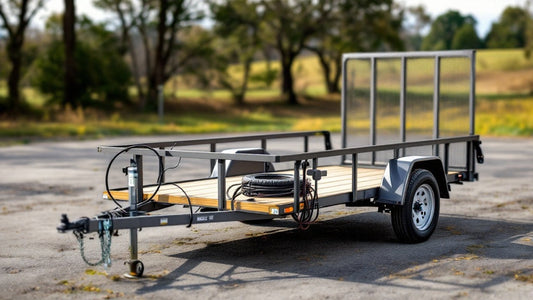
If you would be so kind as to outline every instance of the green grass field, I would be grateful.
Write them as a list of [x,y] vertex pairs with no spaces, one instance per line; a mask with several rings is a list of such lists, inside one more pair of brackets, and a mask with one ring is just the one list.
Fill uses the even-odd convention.
[[[90,110],[81,110],[56,113],[46,105],[46,98],[31,88],[23,88],[23,94],[29,105],[42,113],[42,117],[20,117],[16,119],[0,120],[0,142],[29,141],[35,138],[91,138],[107,136],[226,132],[318,130],[340,131],[340,96],[326,96],[320,67],[315,57],[299,58],[294,67],[295,87],[302,103],[300,107],[290,107],[281,102],[279,95],[279,79],[269,88],[258,82],[251,83],[244,107],[233,106],[229,91],[219,90],[207,91],[187,86],[185,78],[175,78],[165,87],[166,109],[164,123],[160,122],[156,114],[131,113],[126,110],[107,113]],[[477,77],[476,90],[477,94],[476,133],[487,136],[533,136],[533,60],[525,58],[521,49],[507,50],[483,50],[477,52]],[[394,89],[400,64],[394,63],[378,64],[378,71],[392,75],[380,83],[381,90],[391,94],[392,100],[397,102]],[[411,91],[423,95],[432,89],[432,85],[422,84],[427,73],[414,62],[408,70],[419,70],[407,76],[420,81],[420,85],[413,84]],[[420,121],[406,123],[410,130],[423,131],[432,126],[431,112],[421,112]],[[448,93],[464,93],[464,85],[455,84],[452,67],[443,67],[443,71],[452,75],[443,89]],[[391,113],[380,116],[379,123],[383,129],[393,130],[398,123],[398,118],[393,109]],[[457,112],[451,110],[442,112],[449,122],[449,130],[453,131],[455,127],[459,128],[461,123],[451,121]],[[263,61],[253,64],[252,74],[264,72],[267,66]],[[8,96],[5,81],[0,81],[0,98]],[[234,80],[239,80],[240,71],[238,66],[229,71]],[[369,124],[363,118],[352,125],[362,129]],[[278,62],[271,62],[271,68],[279,69]]]

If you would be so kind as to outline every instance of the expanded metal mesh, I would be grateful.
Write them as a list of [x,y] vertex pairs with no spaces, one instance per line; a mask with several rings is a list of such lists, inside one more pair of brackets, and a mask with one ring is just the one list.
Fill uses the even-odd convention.
[[[416,53],[401,53],[384,55],[376,54],[359,54],[345,58],[344,71],[343,99],[345,128],[343,134],[343,147],[397,143],[404,141],[413,141],[443,137],[468,136],[473,128],[471,94],[474,88],[472,73],[473,52],[445,52],[424,53],[418,57]],[[464,166],[466,162],[466,144],[451,144],[450,149],[450,165]],[[444,149],[443,145],[437,150],[430,146],[405,149],[404,155],[430,155],[437,154],[442,156]],[[385,164],[392,156],[391,151],[383,153],[367,154],[361,155],[360,160]]]

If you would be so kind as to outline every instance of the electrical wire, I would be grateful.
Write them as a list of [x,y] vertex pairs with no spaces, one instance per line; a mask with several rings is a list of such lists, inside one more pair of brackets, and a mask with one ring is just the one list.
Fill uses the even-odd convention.
[[304,208],[297,213],[293,213],[292,216],[293,218],[298,224],[299,229],[303,230],[307,230],[318,218],[319,214],[319,210],[318,197],[317,190],[312,187],[310,183],[306,178],[306,170],[309,165],[308,161],[306,161],[302,164],[303,172],[303,182],[305,182],[305,189],[302,189],[301,195],[303,199]]
[[192,225],[193,219],[193,215],[194,215],[192,207],[191,200],[187,193],[186,193],[184,189],[177,184],[176,183],[172,183],[172,185],[176,186],[178,188],[183,192],[187,199],[189,208],[190,210],[190,217],[189,224],[185,227],[190,228]]
[[159,174],[157,182],[157,188],[149,199],[142,201],[138,204],[151,201],[155,196],[159,190],[161,184],[161,180],[163,173],[163,167],[162,158],[160,154],[153,148],[149,146],[145,145],[134,145],[127,147],[120,151],[112,158],[108,164],[106,171],[105,179],[106,191],[108,195],[115,204],[124,212],[123,208],[113,196],[110,190],[109,185],[109,173],[112,165],[116,158],[122,154],[132,149],[147,149],[155,153],[158,158],[159,166]]
[[[294,180],[292,175],[284,175],[274,174],[278,177],[266,173],[262,174],[247,175],[249,178],[243,178],[241,183],[234,184],[227,188],[226,193],[226,197],[231,200],[231,210],[235,210],[235,201],[238,196],[243,195],[250,197],[279,197],[283,196],[294,195]],[[302,230],[306,230],[318,219],[319,211],[318,195],[316,189],[313,188],[310,182],[304,174],[300,186],[300,195],[303,199],[299,203],[303,203],[303,208],[297,213],[290,214],[298,224],[298,228]],[[304,173],[305,175],[305,165],[304,167]],[[266,180],[260,180],[266,178]]]
[[311,224],[315,223],[318,218],[319,214],[319,210],[318,195],[315,189],[309,186],[306,190],[303,203],[304,205],[303,209],[299,211],[301,212],[291,214],[293,218],[298,224],[298,228],[302,230],[307,230]]
[[[233,211],[235,207],[235,200],[238,196],[242,194],[242,183],[236,183],[238,184],[234,184],[229,187],[228,188],[226,192],[226,197],[229,199],[231,199],[231,210]],[[232,196],[230,196],[230,190],[235,187],[237,187]]]
[[[116,158],[122,154],[132,149],[147,149],[153,152],[158,157],[158,161],[159,169],[157,181],[157,187],[153,194],[146,200],[137,203],[137,206],[140,206],[149,202],[156,196],[162,184],[162,179],[165,173],[169,170],[175,169],[179,167],[183,157],[179,157],[177,162],[174,166],[164,169],[163,165],[162,156],[153,148],[149,146],[145,145],[132,145],[122,150],[116,154],[110,161],[107,166],[105,179],[106,191],[108,195],[111,199],[118,207],[114,210],[107,212],[111,217],[119,217],[127,213],[124,209],[113,196],[110,191],[109,184],[109,173],[112,165]],[[194,215],[190,198],[183,188],[173,182],[172,184],[181,190],[187,198],[190,210],[190,219],[189,224],[186,226],[191,228],[193,220],[193,215]],[[171,149],[173,149],[173,145]]]

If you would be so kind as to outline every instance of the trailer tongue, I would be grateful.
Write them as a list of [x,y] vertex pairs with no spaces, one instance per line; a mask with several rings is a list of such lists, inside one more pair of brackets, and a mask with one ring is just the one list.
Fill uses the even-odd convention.
[[[110,264],[111,231],[130,229],[130,246],[129,277],[142,277],[144,268],[138,257],[138,228],[234,221],[263,222],[291,216],[299,228],[306,229],[317,219],[321,208],[335,205],[376,207],[380,212],[390,212],[393,229],[400,242],[420,243],[430,238],[437,225],[441,198],[449,198],[450,184],[477,180],[476,163],[483,163],[480,137],[474,134],[475,90],[475,51],[445,51],[438,52],[377,53],[347,54],[343,57],[342,116],[341,148],[332,150],[330,132],[314,131],[255,135],[115,146],[100,146],[97,151],[113,154],[106,176],[106,190],[103,197],[114,201],[118,207],[93,218],[84,218],[71,222],[65,214],[61,219],[60,232],[73,231],[80,243],[83,260],[83,234],[99,232],[103,258],[95,264]],[[180,161],[186,159],[210,160],[210,178],[165,183],[165,173],[179,170]],[[129,178],[127,188],[110,189],[107,183],[107,175],[116,158],[122,155],[131,155],[130,165],[123,169]],[[145,156],[156,157],[158,162],[158,179],[155,185],[143,185],[143,160]],[[289,154],[269,153],[268,142],[275,139],[285,139]],[[147,214],[173,205],[185,205],[190,209],[188,214]],[[309,151],[310,138],[323,140],[324,150]],[[165,158],[174,158],[179,161],[175,166],[165,167]],[[327,158],[337,157],[341,163],[335,165],[323,163]],[[302,152],[294,152],[296,140],[303,141]],[[217,147],[230,144],[235,149],[217,152]],[[210,150],[188,150],[192,146],[207,146]],[[255,144],[254,148],[241,148],[243,144]],[[129,206],[123,207],[119,201],[129,201]],[[201,212],[194,212],[192,207],[198,207]],[[293,167],[277,169],[279,165]]]

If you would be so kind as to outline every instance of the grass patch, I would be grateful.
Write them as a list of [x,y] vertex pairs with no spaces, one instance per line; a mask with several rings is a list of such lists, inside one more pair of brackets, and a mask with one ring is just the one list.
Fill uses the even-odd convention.
[[[297,107],[288,106],[278,102],[258,101],[243,107],[232,106],[226,101],[220,101],[212,105],[207,105],[194,100],[180,101],[178,105],[168,110],[162,123],[159,120],[157,114],[121,113],[116,112],[109,115],[80,110],[65,113],[60,118],[46,121],[27,119],[6,120],[0,121],[0,137],[3,143],[29,143],[32,139],[67,138],[80,139],[127,135],[162,135],[204,133],[290,131],[327,130],[339,133],[341,129],[340,110],[340,101],[320,98],[311,100],[300,99],[303,105]],[[496,100],[493,98],[482,98],[477,100],[476,133],[485,136],[533,136],[533,97],[522,97]],[[441,129],[449,133],[465,133],[463,114],[454,107],[441,111],[444,122]],[[408,116],[406,125],[409,132],[429,132],[433,125],[432,110],[416,113],[416,118]],[[378,116],[378,132],[397,132],[399,117],[393,113]],[[368,116],[362,116],[349,120],[349,128],[366,132],[369,125]]]
[[237,107],[221,101],[215,105],[210,105],[194,100],[183,101],[169,105],[168,111],[164,117],[164,122],[160,122],[157,113],[129,113],[105,115],[96,112],[79,110],[66,112],[58,119],[47,121],[24,119],[8,120],[0,121],[0,136],[6,140],[25,143],[31,138],[98,138],[111,136],[132,135],[162,135],[200,133],[289,131],[302,130],[321,130],[340,131],[340,104],[338,100],[317,100],[309,101],[302,99],[305,104],[297,108],[276,102],[259,102],[241,107]]
[[477,102],[476,125],[477,133],[482,135],[503,136],[533,136],[533,107],[533,96],[526,97],[486,101],[488,100],[481,100]]
[[513,71],[533,68],[533,56],[529,58],[526,58],[523,49],[486,49],[477,51],[476,67],[477,71]]

